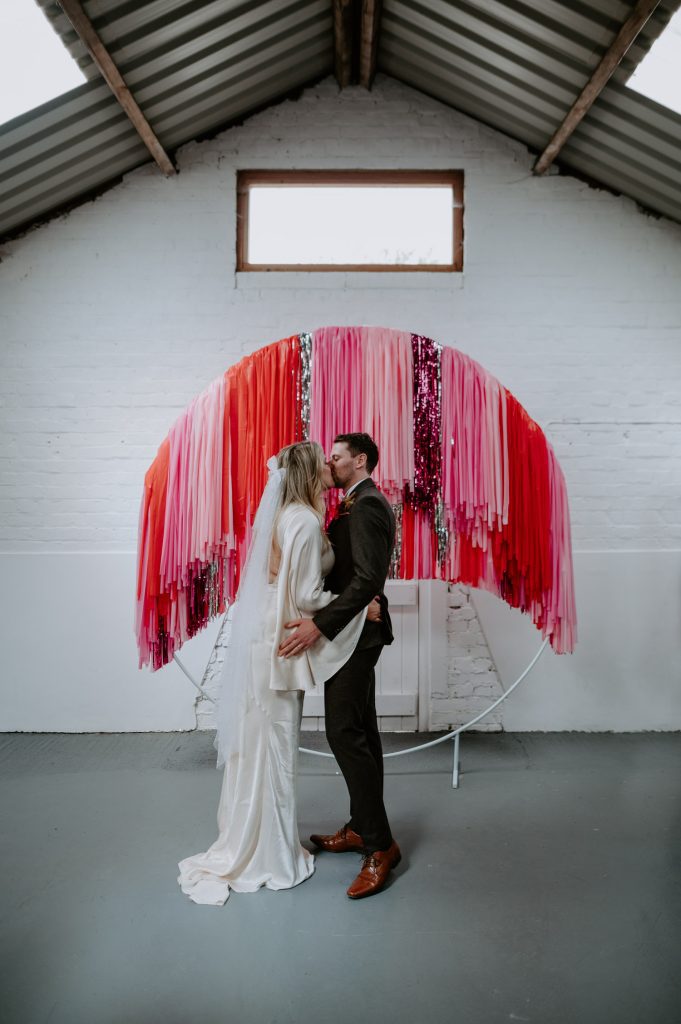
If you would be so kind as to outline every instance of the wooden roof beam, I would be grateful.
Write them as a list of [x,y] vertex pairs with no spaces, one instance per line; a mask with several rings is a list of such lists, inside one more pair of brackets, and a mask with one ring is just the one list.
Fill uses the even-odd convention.
[[353,67],[355,4],[354,0],[334,0],[333,9],[334,21],[335,76],[341,90],[353,83]]
[[153,158],[166,177],[176,174],[176,169],[126,85],[119,71],[78,0],[57,0],[76,32],[90,53],[97,67]]
[[381,4],[381,0],[333,0],[334,28],[335,76],[341,89],[351,85],[359,84],[370,90],[376,71],[376,67]]
[[376,73],[381,7],[381,0],[362,0],[360,49],[359,62],[359,83],[366,88],[370,90]]
[[638,0],[632,13],[622,25],[614,40],[561,124],[536,162],[532,172],[536,175],[542,175],[554,161],[567,140],[598,97],[626,53],[658,5],[660,0]]

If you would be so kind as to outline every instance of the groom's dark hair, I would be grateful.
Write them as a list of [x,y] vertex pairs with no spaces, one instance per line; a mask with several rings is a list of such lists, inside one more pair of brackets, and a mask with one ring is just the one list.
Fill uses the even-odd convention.
[[360,454],[365,454],[367,457],[366,467],[369,474],[372,473],[379,460],[379,451],[376,444],[369,434],[360,432],[353,432],[349,433],[338,434],[334,439],[334,443],[346,443],[351,455],[355,457]]

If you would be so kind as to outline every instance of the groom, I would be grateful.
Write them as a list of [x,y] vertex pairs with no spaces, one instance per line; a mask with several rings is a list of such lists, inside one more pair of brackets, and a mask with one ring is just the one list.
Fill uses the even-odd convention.
[[325,720],[328,741],[346,782],[350,796],[351,820],[334,835],[312,835],[311,840],[318,848],[332,852],[359,851],[365,853],[361,871],[346,893],[353,900],[374,894],[383,887],[390,872],[402,858],[397,843],[393,840],[383,802],[383,755],[376,717],[374,669],[384,645],[394,642],[386,597],[383,592],[395,539],[395,520],[391,507],[370,476],[378,461],[378,447],[367,433],[337,434],[328,463],[336,486],[344,488],[344,498],[328,529],[336,562],[324,585],[339,596],[312,618],[286,623],[285,627],[298,629],[279,646],[280,656],[299,655],[323,635],[332,641],[351,619],[379,594],[382,621],[366,621],[353,655],[325,685]]

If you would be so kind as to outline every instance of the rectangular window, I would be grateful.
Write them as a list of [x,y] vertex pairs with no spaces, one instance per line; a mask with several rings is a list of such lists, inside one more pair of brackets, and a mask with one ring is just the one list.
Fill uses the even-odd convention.
[[461,271],[463,267],[463,171],[313,171],[240,171],[237,175],[237,271]]

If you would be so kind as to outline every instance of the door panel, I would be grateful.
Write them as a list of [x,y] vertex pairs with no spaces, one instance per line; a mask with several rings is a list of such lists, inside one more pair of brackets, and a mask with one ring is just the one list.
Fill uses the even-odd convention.
[[[394,643],[384,648],[376,669],[376,703],[379,727],[386,731],[416,731],[418,723],[419,664],[419,584],[414,581],[388,580],[385,589],[393,625]],[[324,729],[323,693],[305,695],[303,714],[303,730]]]

